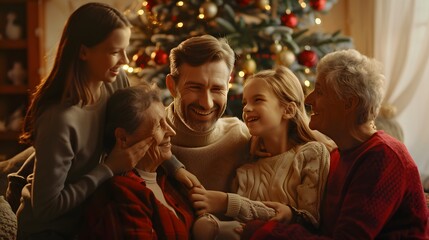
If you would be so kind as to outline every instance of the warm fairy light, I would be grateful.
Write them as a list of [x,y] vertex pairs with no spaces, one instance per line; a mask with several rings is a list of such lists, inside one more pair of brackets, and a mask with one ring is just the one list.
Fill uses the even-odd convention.
[[204,14],[200,13],[198,16],[199,19],[204,19],[205,15],[204,17]]
[[137,60],[139,56],[136,54],[134,54],[132,58],[133,61],[136,61]]
[[229,83],[228,86],[229,89],[231,89],[233,85],[232,83]]
[[308,68],[305,68],[304,71],[307,75],[308,74],[312,71]]
[[239,77],[244,77],[245,76],[245,72],[243,71],[239,71],[238,73]]
[[182,1],[178,1],[176,4],[177,6],[182,7],[184,4],[184,2]]
[[130,66],[126,64],[122,66],[123,70],[127,71],[127,70],[129,67]]
[[144,10],[142,9],[141,9],[137,11],[138,16],[139,15],[143,15],[144,14]]
[[300,5],[303,9],[306,8],[307,4],[303,1],[302,2],[301,0]]
[[316,18],[315,19],[315,23],[316,25],[320,25],[322,22],[322,20],[318,17]]
[[304,84],[306,87],[310,87],[311,84],[309,80],[306,80],[305,79]]
[[133,73],[134,69],[131,67],[130,67],[126,70],[130,73]]
[[182,28],[184,26],[183,22],[179,22],[175,25],[179,28]]
[[142,4],[143,7],[147,7],[148,3],[147,1],[143,1]]
[[287,14],[291,14],[291,10],[289,9],[290,8],[286,9],[285,13]]
[[270,11],[271,10],[271,6],[267,4],[267,6],[266,4],[264,8],[266,9],[264,10]]

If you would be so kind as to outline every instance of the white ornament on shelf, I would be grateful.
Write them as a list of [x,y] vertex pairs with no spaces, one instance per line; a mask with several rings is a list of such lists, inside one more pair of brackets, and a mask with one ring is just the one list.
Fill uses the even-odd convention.
[[24,116],[23,112],[24,110],[24,106],[20,106],[22,107],[17,108],[10,116],[8,120],[7,129],[14,131],[20,131],[24,120]]
[[15,21],[17,17],[17,14],[14,12],[9,12],[6,17],[7,19],[6,25],[5,28],[5,34],[7,38],[13,40],[17,40],[21,38],[22,36],[22,27],[16,24]]
[[21,62],[15,61],[12,67],[7,73],[8,78],[11,80],[13,85],[22,85],[24,84],[27,77],[27,70],[25,69],[24,68]]

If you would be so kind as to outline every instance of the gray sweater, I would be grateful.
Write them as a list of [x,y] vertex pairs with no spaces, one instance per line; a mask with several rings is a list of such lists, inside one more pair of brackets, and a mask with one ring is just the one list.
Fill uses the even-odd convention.
[[78,105],[70,106],[65,106],[61,104],[56,104],[46,109],[36,121],[35,145],[36,153],[36,159],[34,173],[28,177],[29,183],[23,188],[21,203],[17,213],[19,233],[20,237],[46,230],[54,230],[66,236],[73,236],[76,232],[79,221],[82,202],[103,182],[114,175],[105,164],[99,164],[102,153],[103,135],[106,101],[111,94],[118,89],[129,86],[126,76],[121,73],[115,82],[102,85],[102,93],[98,103],[83,107]]

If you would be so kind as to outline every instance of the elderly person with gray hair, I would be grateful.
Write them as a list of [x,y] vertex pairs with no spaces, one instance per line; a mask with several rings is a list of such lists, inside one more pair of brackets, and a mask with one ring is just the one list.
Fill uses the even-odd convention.
[[306,99],[306,103],[312,106],[310,128],[321,132],[334,140],[338,147],[331,152],[331,167],[321,211],[321,225],[317,237],[299,225],[287,225],[283,223],[269,222],[256,230],[251,239],[330,239],[428,239],[426,227],[428,219],[428,211],[417,167],[404,144],[381,130],[377,131],[374,124],[384,96],[384,77],[378,62],[365,56],[354,50],[343,50],[327,54],[317,65],[317,78],[314,91]]

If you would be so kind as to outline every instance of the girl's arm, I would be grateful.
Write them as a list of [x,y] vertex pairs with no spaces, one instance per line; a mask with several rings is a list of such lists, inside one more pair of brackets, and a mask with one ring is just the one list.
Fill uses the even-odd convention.
[[204,188],[193,188],[190,192],[190,198],[197,213],[197,215],[202,215],[206,213],[219,214],[224,214],[227,216],[232,217],[242,222],[246,222],[255,219],[268,220],[275,216],[275,211],[271,208],[266,206],[259,201],[252,201],[247,198],[239,196],[238,194],[226,193],[218,191],[205,190]]

